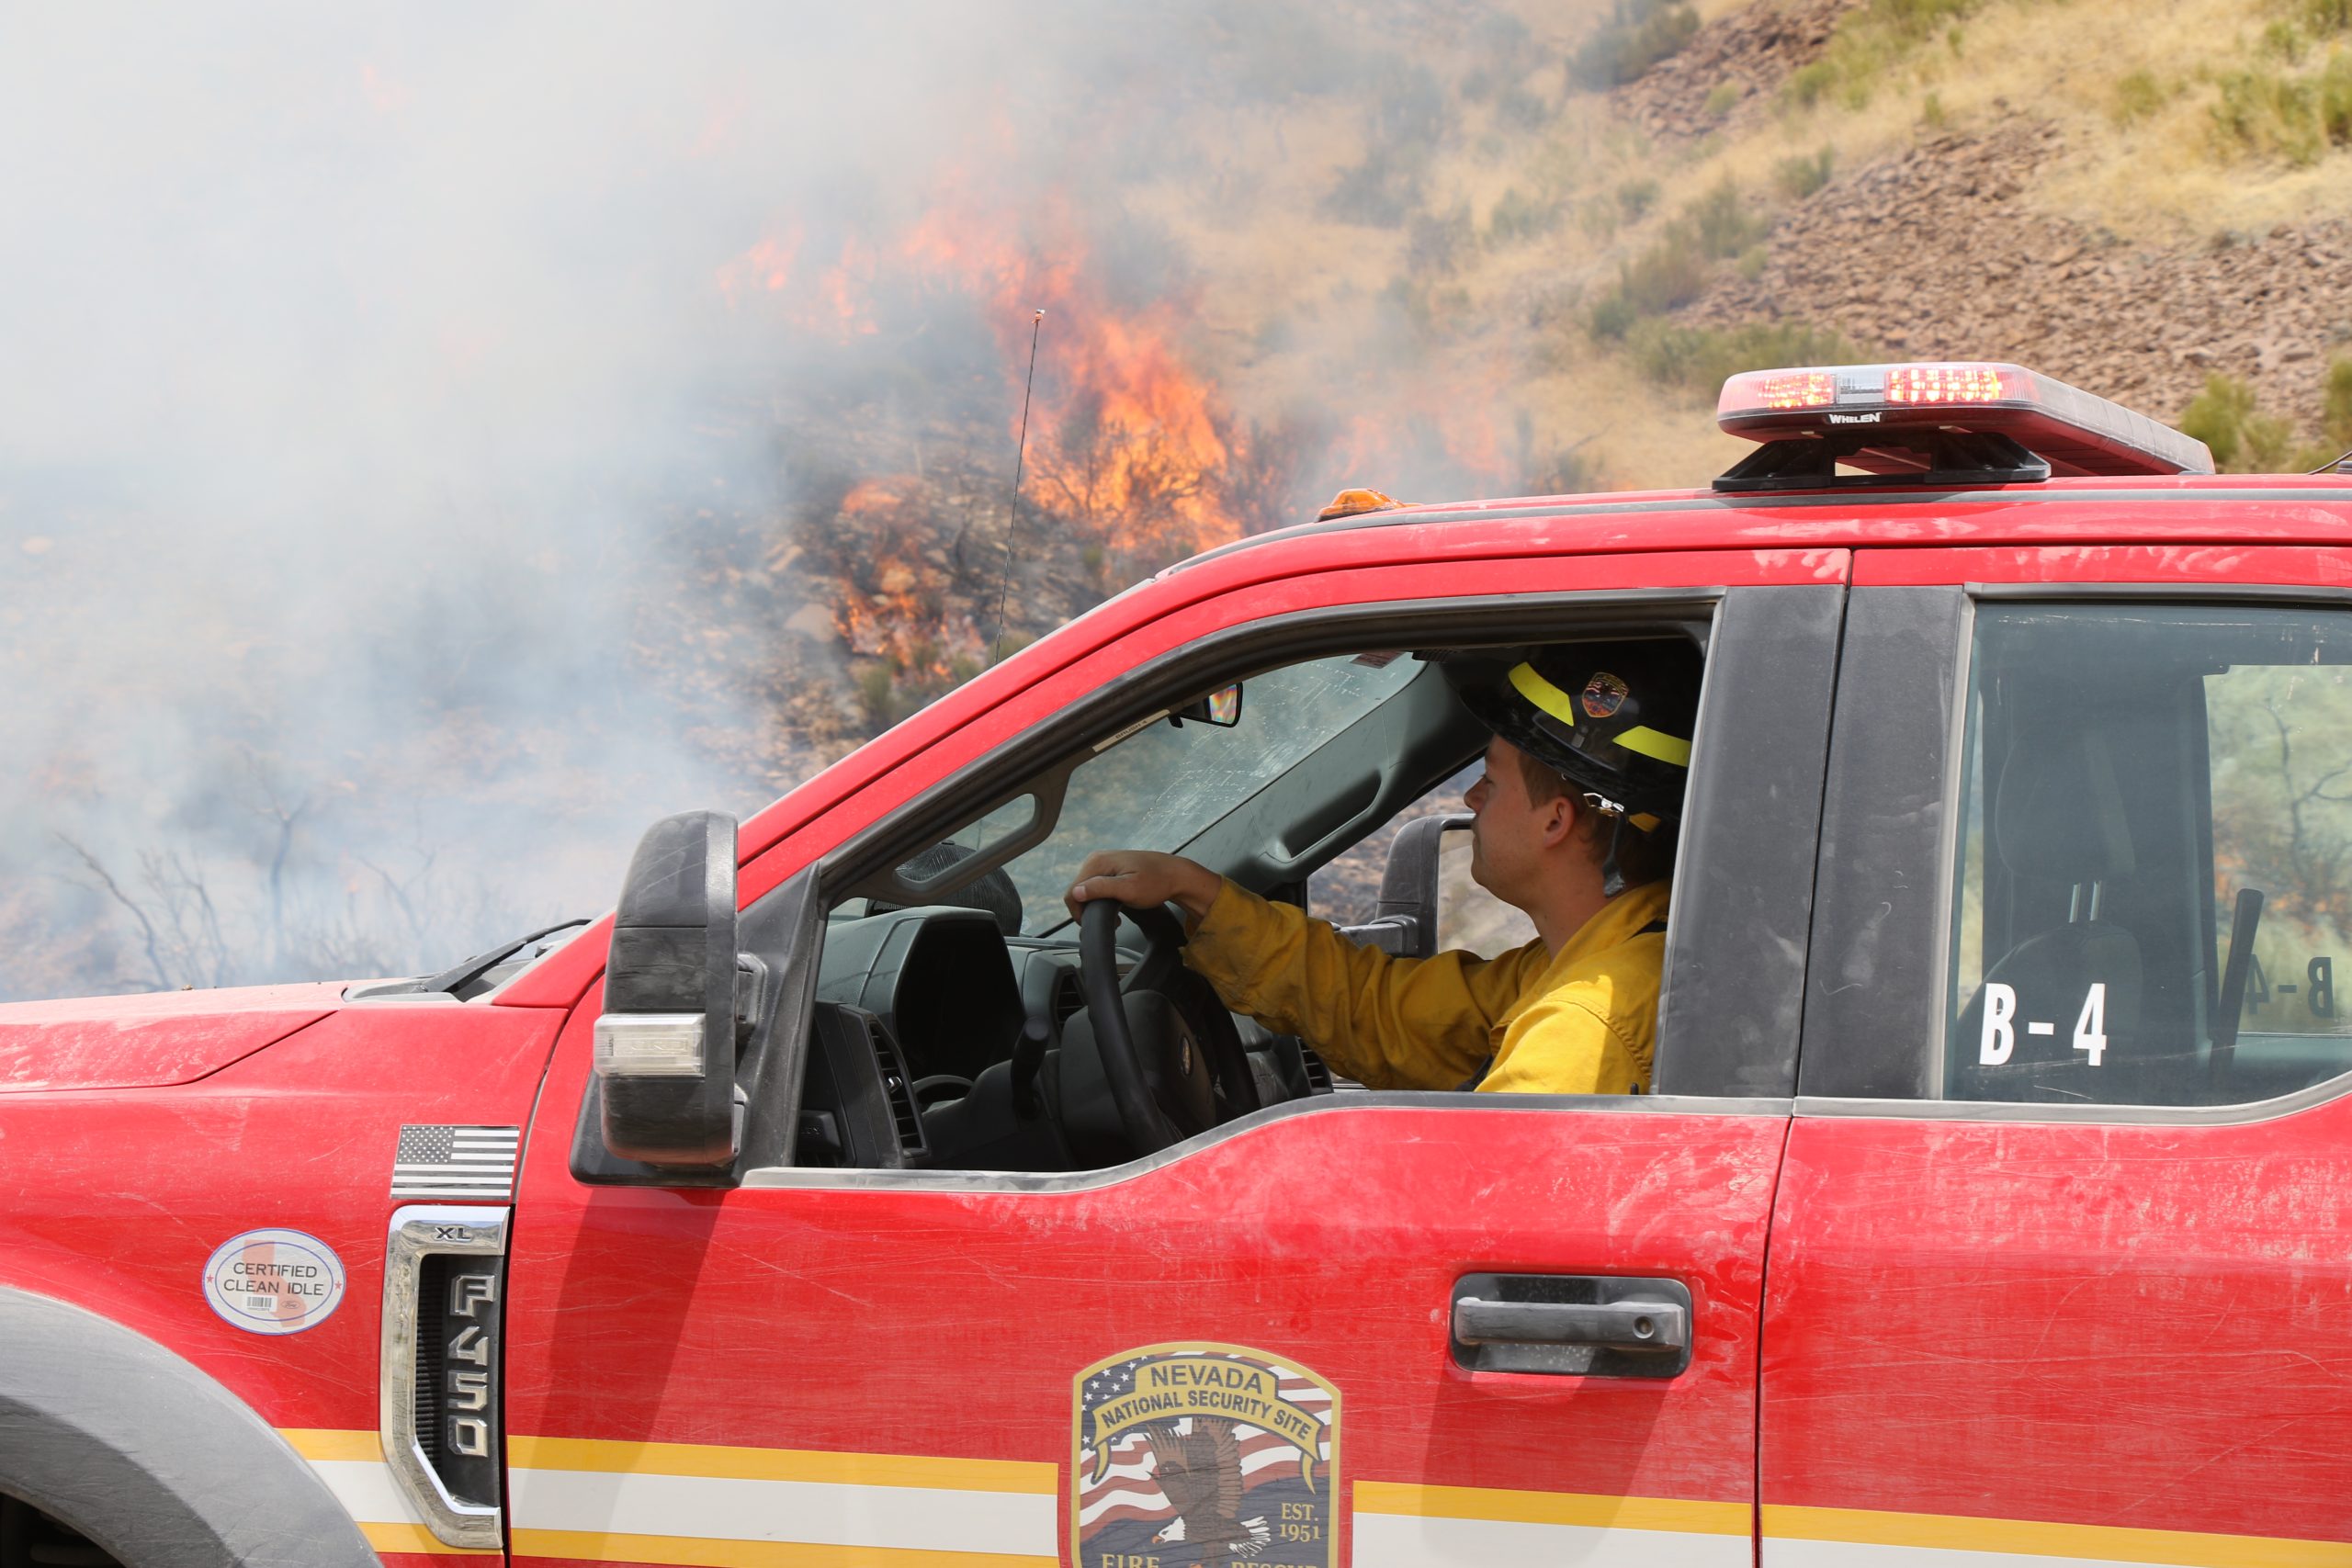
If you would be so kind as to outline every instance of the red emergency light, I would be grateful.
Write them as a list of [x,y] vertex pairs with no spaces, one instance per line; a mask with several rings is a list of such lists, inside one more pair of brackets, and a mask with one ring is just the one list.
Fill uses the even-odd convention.
[[1720,429],[1766,445],[1715,483],[1726,491],[1799,488],[1869,481],[1834,473],[1839,463],[1875,475],[1917,476],[1918,482],[1946,484],[2031,482],[2055,476],[2211,474],[2215,465],[2205,445],[2126,408],[2022,367],[1993,362],[1923,362],[1761,370],[1734,375],[1724,385],[1717,412]]

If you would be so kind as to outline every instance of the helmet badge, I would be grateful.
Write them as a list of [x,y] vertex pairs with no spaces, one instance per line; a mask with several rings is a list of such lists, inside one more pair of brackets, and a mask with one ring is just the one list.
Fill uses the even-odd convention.
[[1580,705],[1587,716],[1595,719],[1607,719],[1617,713],[1629,694],[1627,682],[1611,673],[1601,671],[1594,673],[1580,694]]

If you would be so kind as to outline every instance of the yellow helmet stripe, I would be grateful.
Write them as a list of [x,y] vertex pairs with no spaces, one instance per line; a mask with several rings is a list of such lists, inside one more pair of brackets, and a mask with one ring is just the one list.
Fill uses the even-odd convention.
[[1676,766],[1688,767],[1691,750],[1690,742],[1646,727],[1636,726],[1614,737],[1614,743],[1624,749]]
[[[1510,671],[1508,678],[1513,687],[1537,707],[1572,728],[1577,723],[1574,702],[1566,692],[1541,675],[1530,663],[1522,662]],[[1626,750],[1675,766],[1689,767],[1691,743],[1645,726],[1635,726],[1614,737],[1613,743]]]
[[1512,685],[1535,706],[1572,728],[1577,722],[1573,702],[1567,694],[1537,672],[1531,663],[1523,662],[1510,671],[1508,678]]

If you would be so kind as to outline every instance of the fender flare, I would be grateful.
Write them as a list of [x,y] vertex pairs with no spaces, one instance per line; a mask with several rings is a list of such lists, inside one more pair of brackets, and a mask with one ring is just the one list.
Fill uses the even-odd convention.
[[324,1482],[256,1412],[207,1373],[166,1348],[109,1319],[67,1303],[0,1286],[0,1488],[80,1531],[130,1568],[380,1568],[380,1560]]

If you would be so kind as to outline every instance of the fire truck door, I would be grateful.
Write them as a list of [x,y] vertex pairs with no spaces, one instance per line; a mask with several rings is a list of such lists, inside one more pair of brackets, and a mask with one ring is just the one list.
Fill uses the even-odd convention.
[[509,1447],[512,1551],[520,1563],[1009,1565],[1749,1563],[1754,1523],[1754,1392],[1765,1229],[1787,1124],[1840,587],[1736,588],[1716,605],[1674,920],[1654,1096],[1597,1098],[1348,1092],[1287,1103],[1128,1166],[1063,1175],[768,1169],[727,1190],[582,1185],[564,1163],[587,1071],[594,992],[580,1007],[548,1083],[526,1173],[512,1277]]
[[2342,1561],[2352,1540],[2352,1466],[2342,1442],[2351,1350],[2352,1035],[2341,993],[2352,749],[2352,614],[2340,552],[2287,548],[2112,548],[1923,551],[1858,555],[1835,726],[1797,1111],[1772,1228],[1759,1429],[1763,1562],[1774,1564],[2071,1561],[2213,1564]]

